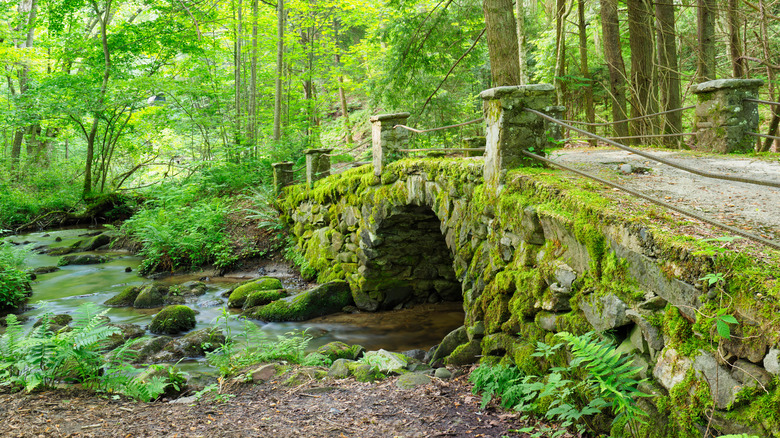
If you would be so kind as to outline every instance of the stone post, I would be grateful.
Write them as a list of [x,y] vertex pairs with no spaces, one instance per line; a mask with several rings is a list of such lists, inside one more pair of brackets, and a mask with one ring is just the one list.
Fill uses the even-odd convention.
[[[463,139],[463,147],[470,149],[484,148],[486,139],[482,135],[477,137],[469,137]],[[483,151],[470,151],[465,153],[466,157],[480,157],[484,155]]]
[[692,92],[698,96],[698,102],[695,112],[695,126],[697,145],[696,149],[719,153],[742,152],[751,152],[756,140],[746,133],[758,131],[758,103],[745,101],[745,98],[758,99],[758,88],[763,85],[763,81],[759,79],[720,79],[700,83],[691,87]]
[[275,192],[276,196],[280,194],[283,188],[292,184],[293,176],[293,162],[288,161],[284,162],[272,163]]
[[551,84],[536,84],[534,85],[497,87],[483,91],[480,96],[483,100],[483,111],[487,126],[484,177],[485,183],[497,188],[503,183],[503,178],[507,170],[521,166],[540,165],[539,161],[523,156],[520,151],[529,151],[535,154],[544,155],[543,149],[549,145],[545,119],[522,109],[527,108],[544,112],[547,108],[552,106],[555,90]]
[[394,128],[395,125],[405,125],[410,114],[405,112],[403,113],[387,114],[371,116],[370,120],[372,127],[372,150],[374,171],[374,175],[380,177],[385,165],[400,158],[401,154],[398,150],[404,148],[408,142],[409,135],[409,131],[402,128]]
[[309,149],[304,152],[306,157],[306,177],[307,185],[311,186],[316,181],[330,175],[330,169],[331,163],[329,154],[333,149]]

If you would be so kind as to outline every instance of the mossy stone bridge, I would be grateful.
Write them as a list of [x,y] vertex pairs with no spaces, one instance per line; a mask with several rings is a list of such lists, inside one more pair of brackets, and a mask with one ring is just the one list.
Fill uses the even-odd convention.
[[[393,139],[406,135],[394,127],[399,116],[375,118],[374,165],[365,165],[311,183],[286,188],[277,200],[284,219],[290,226],[300,251],[323,282],[340,278],[349,282],[356,307],[366,311],[400,308],[418,303],[462,300],[466,314],[463,328],[450,334],[460,345],[446,359],[449,364],[469,363],[479,356],[512,362],[528,373],[539,373],[541,365],[532,355],[537,341],[554,342],[555,332],[609,331],[626,354],[631,354],[642,378],[648,378],[642,389],[655,397],[640,399],[641,406],[650,414],[650,436],[695,436],[697,421],[723,433],[753,433],[760,436],[780,436],[780,427],[766,411],[777,412],[772,379],[780,373],[779,286],[778,252],[753,248],[748,252],[731,252],[718,243],[676,234],[679,222],[659,209],[640,208],[623,197],[618,208],[613,191],[544,167],[525,166],[517,148],[543,150],[548,127],[534,115],[512,113],[521,107],[549,108],[551,86],[499,88],[483,93],[488,130],[485,158],[407,159],[391,161]],[[734,315],[739,323],[729,325],[730,336],[718,335],[719,315]]]

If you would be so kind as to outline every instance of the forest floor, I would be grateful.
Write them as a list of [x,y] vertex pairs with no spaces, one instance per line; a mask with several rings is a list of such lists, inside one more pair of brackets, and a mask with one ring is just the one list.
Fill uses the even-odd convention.
[[0,435],[4,437],[221,437],[296,437],[525,437],[530,435],[514,431],[529,425],[518,414],[496,409],[494,402],[484,409],[480,408],[481,397],[473,395],[465,374],[448,381],[434,379],[429,383],[409,389],[398,389],[395,376],[375,383],[361,383],[352,379],[338,380],[308,380],[297,386],[283,385],[284,375],[260,384],[246,383],[227,385],[222,389],[224,402],[207,395],[198,401],[187,398],[144,403],[122,398],[95,395],[84,390],[70,389],[32,393],[0,394]]

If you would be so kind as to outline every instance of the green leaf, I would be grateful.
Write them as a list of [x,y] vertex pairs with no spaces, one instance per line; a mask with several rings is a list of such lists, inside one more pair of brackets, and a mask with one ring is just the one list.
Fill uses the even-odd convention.
[[724,315],[720,317],[720,320],[730,324],[738,324],[738,322],[736,318],[732,315]]
[[719,335],[723,338],[729,340],[730,338],[730,329],[728,325],[721,319],[716,320],[716,328]]

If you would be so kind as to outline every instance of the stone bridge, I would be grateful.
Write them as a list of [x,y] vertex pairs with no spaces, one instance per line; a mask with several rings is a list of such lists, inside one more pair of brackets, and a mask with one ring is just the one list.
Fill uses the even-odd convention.
[[[691,224],[591,183],[542,167],[517,167],[519,157],[510,150],[518,134],[501,109],[512,106],[505,94],[493,108],[486,102],[486,119],[508,123],[488,137],[486,158],[385,160],[380,167],[366,165],[305,185],[288,187],[278,199],[283,218],[290,226],[298,248],[321,280],[347,279],[357,308],[367,311],[401,308],[419,303],[462,300],[466,315],[463,328],[448,335],[460,345],[445,358],[448,364],[466,364],[478,359],[511,362],[527,373],[539,373],[544,367],[532,354],[538,341],[554,343],[555,332],[608,332],[641,369],[642,389],[654,397],[640,399],[641,407],[650,413],[650,436],[700,436],[709,422],[711,431],[780,437],[777,418],[780,396],[773,384],[780,372],[778,360],[780,275],[778,252],[749,246],[740,251],[728,250],[723,242],[678,233],[680,228],[695,229]],[[729,325],[729,337],[717,330],[719,315],[734,315],[739,323]],[[536,90],[521,95],[520,104],[534,104]]]

